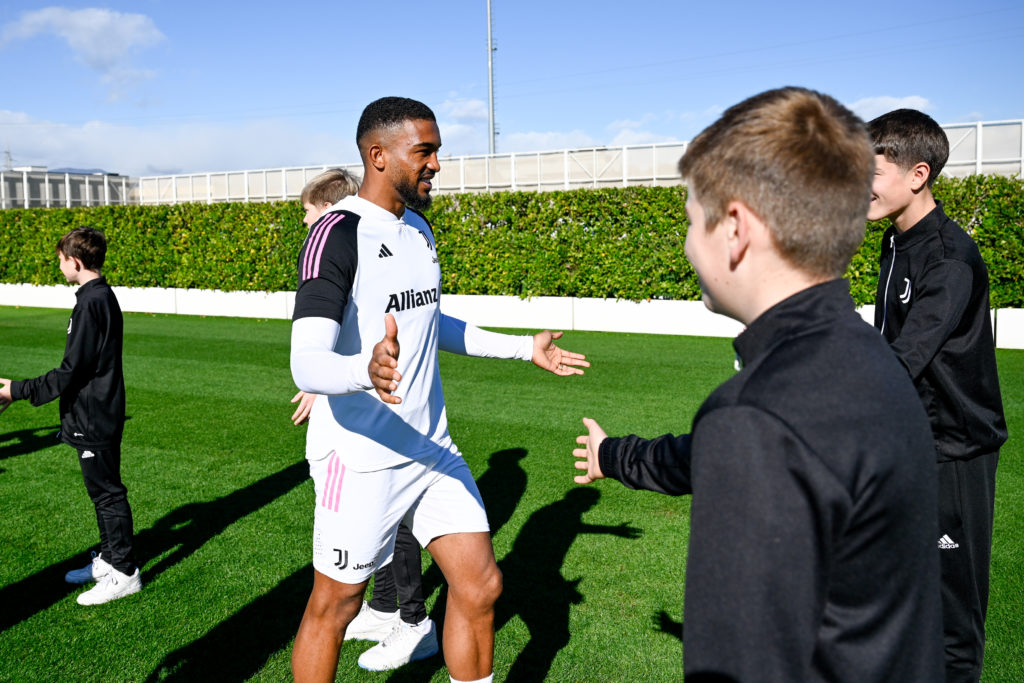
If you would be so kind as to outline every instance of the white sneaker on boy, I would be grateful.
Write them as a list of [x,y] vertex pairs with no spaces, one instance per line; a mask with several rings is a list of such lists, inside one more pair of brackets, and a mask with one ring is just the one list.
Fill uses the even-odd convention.
[[434,621],[428,619],[416,626],[400,622],[383,641],[360,655],[357,663],[361,668],[372,671],[382,671],[394,669],[411,662],[435,655],[439,651]]
[[369,607],[368,603],[364,599],[358,614],[347,627],[344,640],[366,640],[380,642],[388,636],[399,622],[399,615],[398,611],[391,613],[380,612]]
[[98,581],[109,574],[113,568],[110,564],[94,551],[91,551],[91,560],[90,564],[81,569],[73,570],[66,573],[65,578],[66,582],[72,584],[84,584]]
[[138,568],[129,576],[111,567],[110,572],[99,581],[97,585],[77,596],[77,602],[81,605],[98,605],[139,592],[142,587],[141,576]]

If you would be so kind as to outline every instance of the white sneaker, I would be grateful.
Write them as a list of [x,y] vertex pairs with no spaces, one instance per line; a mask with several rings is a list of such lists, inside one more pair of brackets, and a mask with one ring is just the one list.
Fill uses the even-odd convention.
[[96,586],[78,595],[77,602],[81,605],[98,605],[139,592],[142,588],[142,584],[139,570],[137,567],[133,574],[129,576],[111,567],[110,572],[98,582]]
[[361,668],[372,671],[382,671],[394,669],[411,662],[435,655],[439,651],[434,621],[428,619],[425,625],[429,627],[425,632],[420,632],[419,627],[400,622],[384,640],[360,655],[357,663]]
[[349,624],[346,630],[344,640],[366,640],[380,642],[388,636],[399,622],[399,612],[385,613],[370,608],[368,603],[364,599],[358,614]]
[[84,584],[98,581],[109,574],[113,567],[94,551],[91,551],[92,562],[84,568],[67,572],[65,576],[65,582],[72,584]]

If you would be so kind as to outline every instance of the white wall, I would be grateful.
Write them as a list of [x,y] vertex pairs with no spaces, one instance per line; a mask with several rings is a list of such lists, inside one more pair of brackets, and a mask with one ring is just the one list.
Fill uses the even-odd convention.
[[[701,302],[656,300],[637,302],[609,299],[546,297],[526,299],[510,296],[443,295],[440,305],[445,313],[485,327],[623,332],[723,337],[735,337],[743,327],[733,320],[709,312]],[[227,292],[212,290],[114,287],[123,311],[173,314],[290,319],[294,306],[294,292]],[[0,283],[0,305],[72,309],[75,302],[75,286],[42,286]],[[1024,349],[1024,309],[1001,309],[993,312],[996,345],[1000,348]],[[865,306],[858,311],[870,323],[873,319],[873,306]]]

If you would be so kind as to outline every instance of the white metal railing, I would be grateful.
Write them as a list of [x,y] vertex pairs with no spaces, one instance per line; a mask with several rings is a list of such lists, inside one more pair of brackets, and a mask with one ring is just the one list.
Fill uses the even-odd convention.
[[40,170],[0,170],[0,209],[13,208],[61,207],[90,206],[137,203],[137,179],[111,174],[90,174],[56,173]]
[[[434,179],[435,193],[511,191],[522,190],[548,191],[590,187],[641,185],[672,185],[680,183],[677,164],[688,142],[672,142],[643,145],[573,149],[525,153],[507,153],[445,157],[440,160],[442,169]],[[307,167],[139,178],[139,202],[160,203],[179,201],[264,201],[268,199],[297,199],[307,180],[331,165]],[[943,125],[950,140],[951,154],[943,173],[953,176],[988,173],[1024,175],[1024,120]],[[359,164],[338,164],[358,177],[362,170]]]
[[[308,180],[329,167],[339,166],[360,177],[361,164],[326,165],[140,177],[48,173],[44,171],[0,171],[0,208],[82,206],[108,204],[171,204],[185,202],[259,202],[297,199]],[[521,190],[542,191],[637,185],[679,185],[677,163],[688,142],[672,142],[655,144],[588,148],[538,152],[444,157],[434,183],[436,193],[511,191]],[[1024,119],[943,125],[950,140],[951,154],[943,173],[953,176],[988,173],[1024,176]]]

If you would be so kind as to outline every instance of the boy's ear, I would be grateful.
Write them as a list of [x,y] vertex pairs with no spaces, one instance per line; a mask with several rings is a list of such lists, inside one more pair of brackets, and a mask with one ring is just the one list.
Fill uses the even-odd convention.
[[723,229],[727,231],[726,235],[729,247],[730,266],[734,268],[741,262],[746,255],[756,226],[753,222],[758,220],[752,210],[745,203],[738,201],[732,201],[727,206],[724,218],[716,229]]
[[930,175],[930,166],[925,162],[919,162],[912,167],[908,173],[910,180],[910,187],[913,192],[917,192],[927,185],[928,179]]

